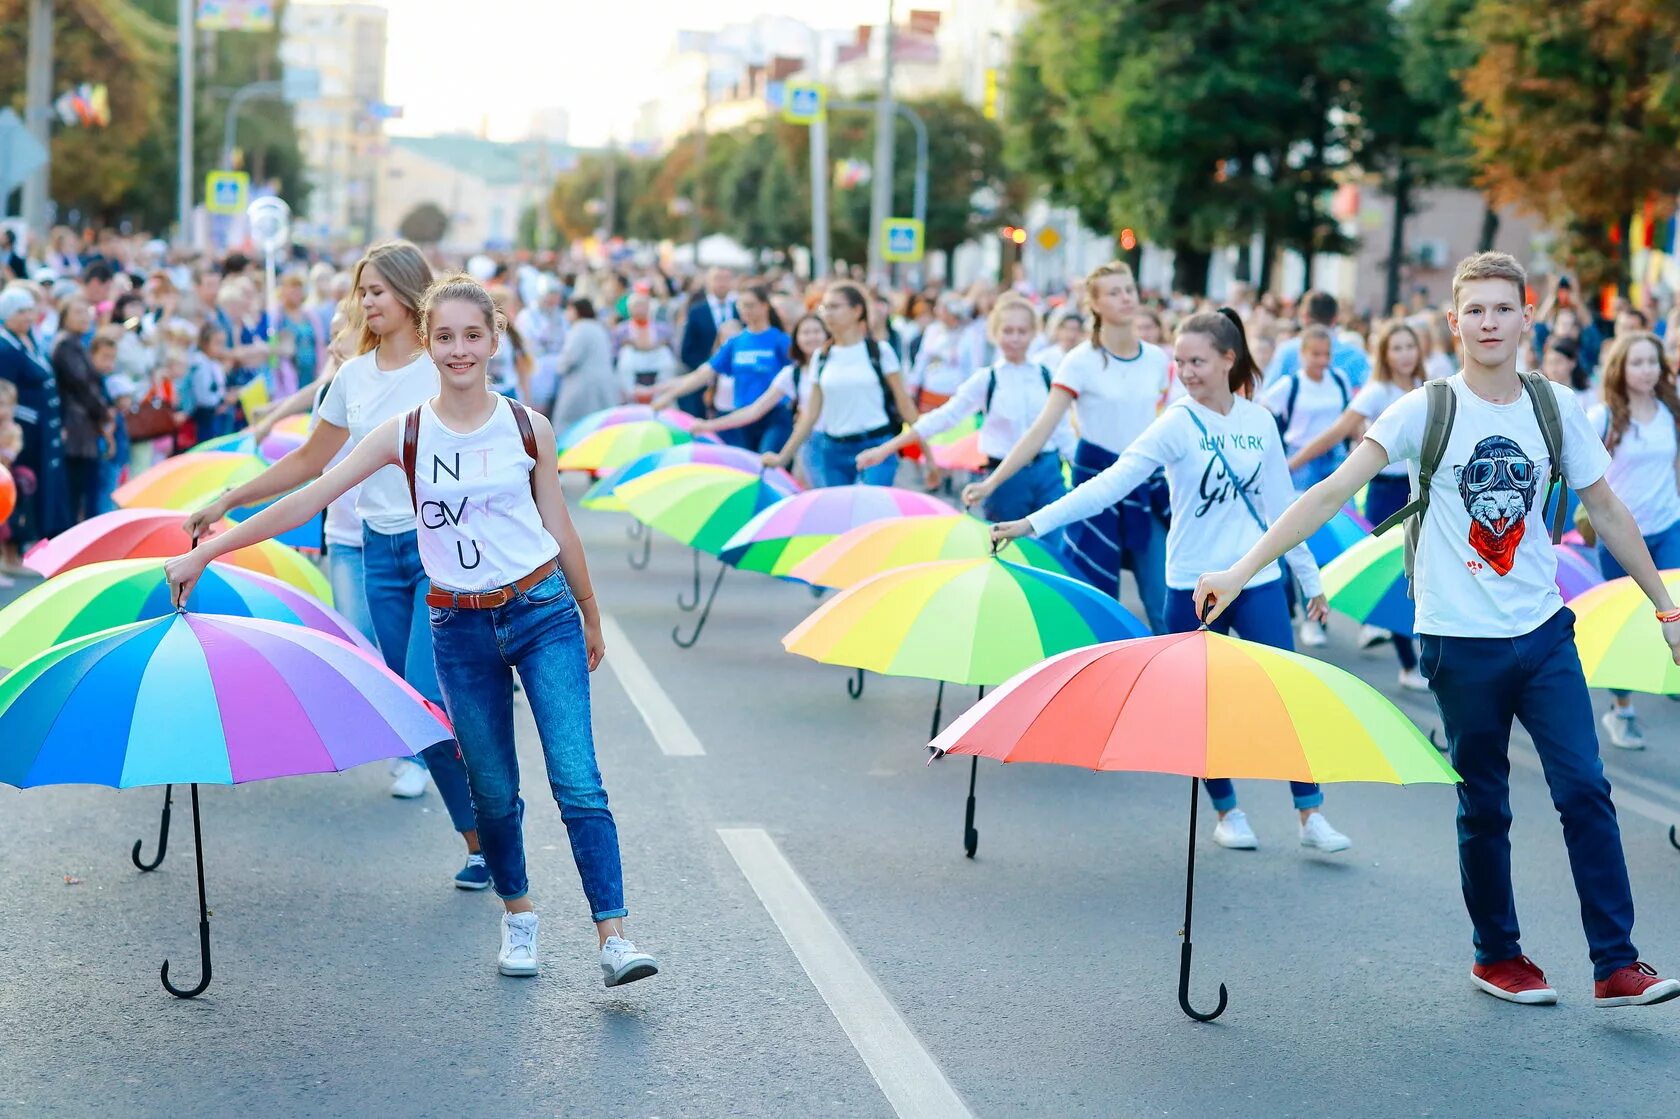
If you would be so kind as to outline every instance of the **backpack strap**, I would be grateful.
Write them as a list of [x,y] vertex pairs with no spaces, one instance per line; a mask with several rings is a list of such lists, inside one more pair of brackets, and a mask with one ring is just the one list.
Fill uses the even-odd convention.
[[867,356],[878,380],[882,395],[884,412],[890,426],[901,427],[904,421],[899,412],[897,402],[887,383],[881,353],[880,343],[873,336],[865,335],[864,342]]
[[1565,511],[1568,485],[1563,478],[1563,426],[1555,394],[1551,387],[1551,382],[1538,372],[1518,372],[1533,407],[1551,465],[1551,477],[1549,481],[1546,500],[1553,504],[1551,523],[1551,539],[1554,544],[1560,542],[1565,528]]
[[1279,418],[1282,430],[1286,432],[1292,422],[1297,403],[1300,387],[1300,377],[1297,373],[1289,375],[1290,387],[1286,398],[1284,414]]
[[1419,477],[1410,502],[1373,529],[1373,535],[1378,535],[1401,523],[1405,523],[1404,567],[1408,584],[1408,597],[1415,598],[1414,569],[1422,522],[1429,506],[1432,479],[1445,454],[1456,413],[1456,396],[1448,379],[1425,381],[1426,407],[1425,429],[1419,457]]
[[988,385],[984,400],[984,410],[989,416],[997,385],[997,373],[995,365],[988,369]]
[[413,507],[418,511],[418,505],[416,489],[416,468],[421,406],[417,406],[405,415],[401,448],[401,462],[407,481]]
[[527,409],[524,405],[509,398],[503,398],[507,400],[519,431],[524,449],[529,457],[535,462],[539,461],[537,442]]

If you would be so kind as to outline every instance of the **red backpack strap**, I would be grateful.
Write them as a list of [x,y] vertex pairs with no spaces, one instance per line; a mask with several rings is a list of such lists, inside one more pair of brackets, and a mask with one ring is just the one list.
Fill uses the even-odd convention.
[[537,441],[527,408],[522,404],[507,397],[526,452],[533,461],[533,492],[536,465],[540,463]]
[[416,475],[417,453],[420,419],[420,408],[416,407],[407,414],[404,421],[401,455],[401,463],[406,477],[412,505],[418,510],[418,505],[416,489]]

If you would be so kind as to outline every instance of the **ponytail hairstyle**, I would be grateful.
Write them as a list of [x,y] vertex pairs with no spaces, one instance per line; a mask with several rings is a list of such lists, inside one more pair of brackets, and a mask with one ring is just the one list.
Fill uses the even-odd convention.
[[[1130,266],[1123,261],[1112,261],[1099,266],[1087,275],[1084,282],[1084,304],[1091,317],[1091,322],[1089,339],[1094,346],[1100,347],[1102,324],[1101,315],[1096,309],[1095,302],[1098,286],[1101,280],[1110,276],[1121,276],[1135,282],[1135,276]],[[1104,361],[1106,365],[1107,354],[1104,350]]]
[[1218,352],[1231,354],[1235,357],[1229,374],[1229,387],[1233,394],[1251,399],[1260,384],[1261,376],[1250,351],[1241,318],[1235,310],[1227,306],[1215,312],[1199,312],[1188,317],[1178,327],[1178,335],[1199,334],[1207,337]]
[[420,250],[408,240],[395,240],[374,246],[356,264],[351,277],[351,291],[347,297],[353,308],[352,328],[358,337],[356,355],[367,353],[377,348],[381,337],[368,328],[362,314],[360,297],[355,294],[360,287],[364,268],[370,264],[374,266],[400,304],[408,310],[414,321],[417,334],[423,339],[424,333],[420,323],[422,303],[433,280],[432,270]]
[[465,273],[458,273],[438,279],[426,289],[419,303],[418,328],[422,341],[429,346],[431,333],[431,320],[436,308],[445,303],[458,301],[470,303],[483,315],[486,326],[498,337],[507,327],[507,319],[490,294],[476,279]]
[[737,291],[749,294],[766,306],[769,325],[773,328],[779,330],[784,330],[783,322],[772,300],[770,289],[768,285],[760,281],[750,281],[739,284]]
[[1680,393],[1676,384],[1676,373],[1664,350],[1661,339],[1649,332],[1634,332],[1617,336],[1612,343],[1603,374],[1602,394],[1609,414],[1608,429],[1605,438],[1606,448],[1613,454],[1631,424],[1631,409],[1626,380],[1627,360],[1634,346],[1644,342],[1650,344],[1656,352],[1659,365],[1658,379],[1653,391],[1655,396],[1668,410],[1676,426],[1677,438],[1680,438]]

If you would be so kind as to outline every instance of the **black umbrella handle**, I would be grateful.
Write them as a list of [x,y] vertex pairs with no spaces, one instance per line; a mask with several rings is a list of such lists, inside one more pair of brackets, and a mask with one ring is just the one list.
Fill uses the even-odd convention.
[[1181,950],[1178,996],[1179,1005],[1186,1015],[1197,1021],[1204,1022],[1212,1021],[1224,1013],[1228,1004],[1227,987],[1221,982],[1217,1006],[1210,1012],[1197,1011],[1189,1002],[1189,987],[1193,948],[1191,938],[1193,910],[1196,829],[1199,801],[1200,779],[1192,777],[1191,782],[1190,820],[1186,872],[1186,890],[1184,922],[1181,934],[1184,939]]
[[166,789],[166,798],[162,809],[156,856],[150,863],[141,860],[143,840],[136,840],[132,848],[131,859],[135,866],[142,872],[148,872],[156,870],[164,860],[167,850],[170,827],[173,785],[168,785]]
[[196,783],[191,786],[197,878],[200,914],[199,933],[201,960],[201,976],[197,985],[189,989],[178,988],[169,981],[169,964],[167,960],[163,963],[160,974],[162,984],[166,991],[175,997],[186,999],[194,998],[203,993],[211,983],[212,968],[209,923],[210,913],[207,908],[203,862],[198,792]]

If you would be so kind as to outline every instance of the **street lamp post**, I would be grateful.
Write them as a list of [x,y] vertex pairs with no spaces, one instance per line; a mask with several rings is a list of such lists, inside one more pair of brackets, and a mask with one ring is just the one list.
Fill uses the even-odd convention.
[[867,260],[868,277],[873,281],[881,278],[883,266],[883,247],[881,243],[881,231],[890,211],[892,198],[894,105],[892,87],[894,44],[894,1],[887,0],[887,10],[882,36],[883,58],[881,86],[876,106],[875,143]]

